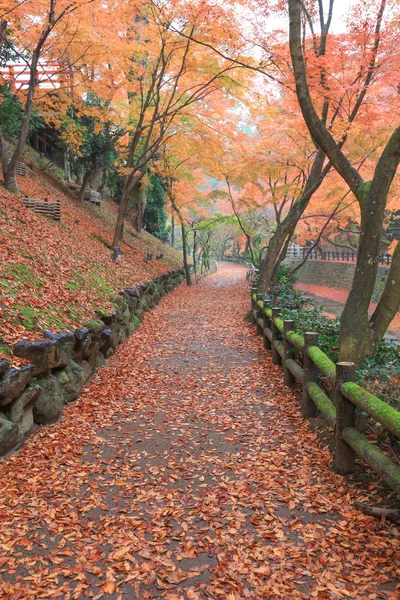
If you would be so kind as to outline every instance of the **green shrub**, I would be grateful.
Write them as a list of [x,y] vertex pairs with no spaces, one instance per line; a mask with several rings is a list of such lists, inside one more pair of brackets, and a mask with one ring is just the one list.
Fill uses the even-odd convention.
[[[263,297],[269,306],[279,306],[282,310],[282,319],[293,319],[295,332],[303,335],[308,331],[319,333],[319,348],[334,362],[338,362],[339,344],[340,318],[332,319],[323,314],[323,306],[316,305],[314,301],[295,289],[295,278],[288,268],[281,265],[268,291]],[[364,383],[376,381],[387,382],[397,381],[400,377],[400,344],[383,339],[373,357],[366,359],[361,367],[357,371],[357,382]],[[389,398],[383,397],[384,400],[390,401]]]

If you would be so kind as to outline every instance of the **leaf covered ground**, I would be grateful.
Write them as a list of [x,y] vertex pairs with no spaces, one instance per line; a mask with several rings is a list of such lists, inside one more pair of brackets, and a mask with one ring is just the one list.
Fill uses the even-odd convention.
[[0,597],[9,600],[43,598],[84,598],[197,600],[204,599],[269,599],[398,598],[399,530],[358,512],[352,505],[356,498],[373,504],[373,484],[356,485],[333,473],[331,453],[299,413],[297,396],[283,387],[281,370],[273,366],[253,328],[242,320],[250,307],[242,267],[228,266],[189,289],[182,285],[145,316],[143,325],[96,374],[77,402],[66,407],[59,423],[36,430],[19,453],[0,462]]
[[[114,203],[105,201],[98,207],[86,202],[82,204],[56,186],[45,174],[28,169],[26,176],[18,178],[22,194],[37,198],[59,199],[61,203],[61,222],[55,222],[22,207],[20,199],[0,187],[0,358],[9,358],[10,348],[19,339],[40,337],[42,329],[60,330],[70,326],[81,326],[93,319],[95,309],[108,309],[111,305],[111,299],[124,287],[128,287],[147,280],[158,273],[181,266],[182,259],[180,254],[144,231],[139,234],[135,233],[127,220],[124,244],[122,248],[123,256],[121,265],[117,266],[110,261],[111,251],[107,246],[111,243],[117,207]],[[153,253],[153,260],[149,263],[144,263],[144,257],[147,252]],[[162,252],[163,260],[156,260],[156,254]]]

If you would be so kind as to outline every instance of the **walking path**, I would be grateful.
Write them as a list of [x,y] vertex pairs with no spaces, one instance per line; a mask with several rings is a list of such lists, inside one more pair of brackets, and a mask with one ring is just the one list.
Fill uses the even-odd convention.
[[224,599],[267,599],[398,598],[400,592],[395,590],[400,546],[399,530],[356,511],[353,507],[355,497],[369,501],[365,490],[356,492],[346,480],[332,473],[330,452],[299,413],[297,397],[283,386],[280,370],[272,365],[252,327],[243,321],[250,304],[243,268],[229,265],[192,288],[179,287],[146,317],[142,326],[101,369],[77,402],[66,408],[59,423],[36,431],[19,453],[0,463],[0,599],[63,598],[166,599],[173,600]]

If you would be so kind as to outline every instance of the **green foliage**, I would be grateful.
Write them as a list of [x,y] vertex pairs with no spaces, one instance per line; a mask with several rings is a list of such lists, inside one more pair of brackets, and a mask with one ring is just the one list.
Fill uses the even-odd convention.
[[[281,266],[278,270],[277,274],[264,298],[269,306],[282,308],[282,319],[293,319],[295,332],[302,335],[308,331],[319,333],[319,346],[332,362],[338,362],[339,346],[340,318],[332,319],[323,314],[323,306],[318,306],[309,298],[295,289],[295,278],[287,267]],[[357,382],[369,382],[377,380],[383,382],[400,378],[400,345],[383,339],[373,357],[365,360],[363,365],[357,370]]]
[[[75,132],[75,146],[77,138],[81,140],[78,151],[73,154],[71,163],[72,171],[76,174],[84,174],[96,167],[101,168],[106,168],[111,167],[117,156],[117,153],[115,145],[122,132],[114,127],[110,122],[106,120],[102,121],[96,114],[95,109],[100,109],[105,108],[103,101],[94,94],[89,94],[85,101],[85,107],[80,115],[75,111],[71,111],[64,119],[61,129],[63,145],[70,150],[70,140],[69,138],[71,129]],[[94,109],[92,114],[90,109]]]
[[[1,130],[4,136],[10,138],[17,136],[19,133],[21,128],[23,115],[23,108],[18,98],[13,92],[8,83],[0,86],[0,118]],[[43,121],[38,115],[37,111],[33,110],[29,124],[29,133],[39,130],[44,126]]]
[[3,338],[0,338],[0,355],[7,357],[12,357],[12,352],[10,346],[1,339]]
[[319,334],[319,346],[331,361],[337,362],[339,350],[339,335],[340,323],[339,319],[332,319],[322,314],[322,308],[314,306],[310,308],[307,307],[308,298],[305,297],[305,303],[302,310],[295,309],[295,310],[286,309],[282,314],[284,319],[293,319],[296,332],[303,336],[305,332],[311,331]]
[[168,234],[168,230],[166,226],[167,218],[165,203],[165,191],[160,176],[155,174],[150,177],[150,184],[148,190],[143,222],[146,230],[159,239],[164,239]]
[[400,379],[400,344],[383,339],[373,357],[365,360],[363,365],[358,371],[360,379],[372,381],[375,380],[384,381],[388,381],[393,378]]
[[[295,289],[295,279],[289,268],[281,265],[267,292],[263,297],[269,306],[274,307],[279,307],[288,311],[300,311],[298,310],[315,305],[302,293]],[[293,318],[290,316],[286,316],[288,313],[285,314],[285,318]]]

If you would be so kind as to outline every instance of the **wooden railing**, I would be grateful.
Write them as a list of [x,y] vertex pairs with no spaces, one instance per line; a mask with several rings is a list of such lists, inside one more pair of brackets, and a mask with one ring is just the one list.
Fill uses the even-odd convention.
[[[294,330],[294,321],[280,318],[281,309],[268,307],[257,293],[255,285],[252,289],[252,315],[257,328],[257,333],[263,336],[264,347],[272,353],[272,363],[283,366],[284,383],[288,386],[294,386],[298,380],[302,385],[302,392],[300,402],[303,417],[312,417],[319,411],[333,430],[336,438],[335,461],[335,469],[342,474],[354,472],[356,455],[372,468],[396,493],[400,494],[400,467],[396,464],[380,449],[355,427],[356,408],[360,409],[370,417],[381,424],[391,434],[400,439],[400,412],[364,389],[354,382],[356,371],[354,363],[345,362],[333,363],[318,346],[318,334],[312,332],[299,335]],[[329,393],[320,386],[321,374],[331,389]]]
[[[357,258],[357,253],[354,251],[345,250],[339,251],[324,251],[310,250],[310,248],[305,247],[289,248],[286,255],[286,259],[293,261],[303,261],[307,256],[307,260],[325,261],[348,262],[356,262]],[[387,253],[381,253],[378,260],[379,264],[386,265],[391,265],[392,256]]]

